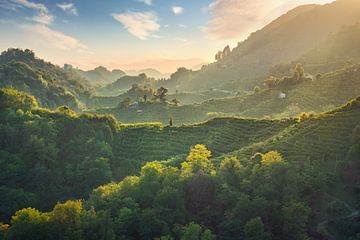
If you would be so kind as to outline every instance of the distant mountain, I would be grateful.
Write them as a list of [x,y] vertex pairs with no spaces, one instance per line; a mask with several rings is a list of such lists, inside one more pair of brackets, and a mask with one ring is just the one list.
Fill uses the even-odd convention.
[[127,70],[125,71],[127,75],[132,76],[137,76],[142,73],[146,74],[149,77],[157,79],[168,78],[170,74],[168,73],[162,73],[159,71],[155,69],[149,68],[145,69],[137,70]]
[[180,90],[207,89],[213,87],[231,89],[235,88],[240,90],[251,89],[262,81],[263,76],[265,76],[270,66],[278,63],[290,61],[299,57],[328,38],[330,34],[338,31],[344,26],[353,25],[360,21],[360,1],[356,0],[338,0],[330,4],[322,5],[306,5],[295,8],[272,22],[260,30],[251,34],[246,40],[240,43],[232,51],[228,51],[219,58],[217,62],[210,64],[198,71],[194,71],[192,75],[191,81],[183,81],[183,79],[178,79]]
[[75,70],[79,75],[83,77],[87,80],[93,85],[99,85],[103,86],[110,83],[115,81],[119,78],[126,75],[125,71],[115,69],[115,70],[110,71],[106,68],[102,66],[100,66],[92,70],[86,71],[85,71],[77,69]]
[[73,71],[65,71],[61,68],[36,57],[34,53],[30,50],[13,49],[9,49],[1,53],[0,58],[0,87],[14,88],[14,89],[23,91],[35,96],[41,107],[55,108],[62,105],[67,105],[73,109],[79,109],[81,104],[80,101],[88,97],[93,89],[87,82]]
[[107,85],[101,88],[97,89],[97,92],[101,94],[102,95],[117,95],[125,92],[131,88],[134,84],[145,84],[151,80],[151,79],[148,78],[146,74],[143,73],[137,76],[125,76],[121,77],[114,82]]

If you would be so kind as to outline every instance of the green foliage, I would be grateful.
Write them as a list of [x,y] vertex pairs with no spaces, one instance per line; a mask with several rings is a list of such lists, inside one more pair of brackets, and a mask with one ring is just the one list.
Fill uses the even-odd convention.
[[270,166],[274,164],[279,164],[284,162],[282,157],[281,154],[276,151],[271,151],[267,153],[263,155],[262,154],[261,164],[265,166]]
[[73,72],[68,72],[56,66],[35,57],[35,53],[29,50],[13,49],[9,49],[0,55],[0,87],[5,88],[13,88],[34,95],[41,107],[55,108],[62,105],[67,105],[74,109],[78,110],[80,107],[80,101],[87,99],[92,88],[87,83],[86,81]]
[[294,69],[294,75],[293,77],[297,80],[299,80],[303,78],[304,76],[305,71],[303,65],[301,63],[297,63]]
[[0,89],[0,109],[11,108],[17,109],[21,109],[25,111],[38,107],[38,106],[37,102],[33,96],[30,96],[22,92],[19,92],[12,89]]
[[[350,150],[349,143],[358,146],[358,128],[359,116],[358,99],[339,109],[298,123],[292,120],[260,120],[224,118],[193,126],[169,127],[148,124],[134,125],[124,125],[107,116],[77,115],[65,107],[54,112],[36,108],[28,110],[8,108],[0,110],[1,125],[0,160],[2,166],[0,174],[2,200],[0,207],[4,220],[17,209],[28,206],[34,206],[46,212],[59,200],[85,197],[92,188],[96,188],[85,202],[73,201],[55,205],[54,209],[46,214],[32,209],[24,224],[30,227],[19,227],[21,222],[14,222],[4,233],[6,239],[18,239],[26,235],[35,236],[39,230],[43,239],[143,239],[166,238],[181,239],[184,227],[201,222],[200,229],[192,225],[189,231],[200,232],[197,239],[213,239],[215,234],[219,239],[254,238],[255,229],[259,229],[262,240],[271,235],[274,239],[303,239],[316,230],[316,215],[324,209],[320,206],[335,180],[347,166],[347,162],[342,162]],[[156,159],[166,159],[172,157],[176,160],[147,162]],[[135,173],[143,165],[138,176],[124,176]],[[33,203],[21,202],[32,198]],[[185,157],[190,145],[194,146]],[[357,176],[358,170],[354,169],[353,176]],[[12,206],[15,198],[18,202]]]
[[218,174],[223,180],[226,183],[230,186],[237,186],[241,182],[240,181],[243,176],[245,169],[244,167],[236,157],[226,157],[223,161],[222,159],[218,172]]
[[207,229],[203,230],[201,226],[192,222],[187,225],[183,227],[182,232],[180,239],[183,240],[214,240],[216,239],[214,235],[212,235],[211,231]]
[[310,212],[311,212],[310,208],[303,203],[295,201],[292,201],[287,203],[283,206],[282,211],[284,221],[283,230],[283,238],[286,239],[303,240],[308,238],[306,230],[309,219]]
[[257,217],[250,220],[245,224],[244,229],[244,234],[245,240],[270,240],[271,238],[270,234],[266,233],[264,227],[264,225],[260,217]]
[[182,169],[182,174],[185,176],[191,176],[200,172],[202,173],[209,174],[213,174],[214,167],[209,158],[211,155],[211,151],[208,150],[205,145],[200,144],[196,144],[194,148],[192,148],[188,156],[187,157],[186,162],[181,163]]
[[166,95],[168,91],[169,90],[163,87],[161,87],[154,93],[154,97],[155,101],[158,100],[161,102],[165,102],[166,100]]
[[50,216],[46,213],[42,213],[34,208],[26,208],[16,212],[14,216],[11,219],[11,226],[7,232],[6,231],[5,239],[44,239],[42,240],[48,239],[49,235],[48,235],[50,230],[49,227]]

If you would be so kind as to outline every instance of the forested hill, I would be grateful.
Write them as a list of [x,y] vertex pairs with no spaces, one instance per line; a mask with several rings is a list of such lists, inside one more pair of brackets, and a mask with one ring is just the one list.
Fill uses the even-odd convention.
[[178,80],[178,88],[182,90],[212,88],[210,87],[225,88],[231,90],[235,87],[240,90],[251,89],[261,81],[261,78],[265,76],[269,68],[274,64],[291,61],[298,58],[328,38],[330,34],[338,31],[344,26],[350,26],[356,24],[360,19],[360,1],[354,0],[338,0],[330,4],[322,5],[307,5],[298,7],[290,11],[272,22],[260,30],[250,35],[247,39],[232,50],[225,48],[220,55],[217,62],[211,64],[192,74],[191,81],[187,81],[188,76]]
[[0,87],[5,87],[12,88],[23,91],[35,96],[41,106],[51,108],[55,108],[62,105],[70,106],[73,109],[78,110],[81,106],[81,101],[89,97],[92,88],[88,83],[88,82],[72,71],[65,71],[61,68],[36,57],[34,53],[30,50],[13,49],[9,49],[1,53],[0,58]]
[[[360,99],[355,99],[344,106],[324,114],[284,120],[265,120],[226,118],[215,119],[203,124],[179,127],[167,127],[157,124],[126,125],[116,122],[113,117],[83,114],[78,115],[63,106],[55,111],[38,108],[34,98],[26,94],[7,89],[0,89],[0,134],[5,137],[0,139],[1,166],[0,170],[1,212],[3,221],[8,222],[10,216],[18,209],[30,206],[48,210],[58,201],[86,197],[91,189],[102,184],[108,184],[95,189],[86,201],[72,201],[57,204],[50,213],[42,213],[32,207],[18,211],[11,220],[11,225],[1,225],[0,236],[5,235],[5,239],[96,239],[108,238],[151,239],[163,237],[163,239],[184,239],[195,234],[202,239],[235,239],[239,237],[249,239],[260,234],[262,239],[322,239],[336,236],[335,239],[352,239],[358,232],[357,220],[347,216],[357,216],[359,193],[355,191],[359,183],[360,166],[358,160],[360,156]],[[118,183],[109,183],[137,172],[144,163],[138,176],[127,177]],[[323,223],[327,218],[335,221]]]
[[[116,69],[110,71],[104,67],[100,66],[92,70],[85,71],[78,69],[73,69],[78,74],[83,77],[90,82],[94,86],[98,85],[103,86],[107,84],[109,84],[126,75],[124,71]],[[71,66],[69,70],[71,70],[72,68]]]

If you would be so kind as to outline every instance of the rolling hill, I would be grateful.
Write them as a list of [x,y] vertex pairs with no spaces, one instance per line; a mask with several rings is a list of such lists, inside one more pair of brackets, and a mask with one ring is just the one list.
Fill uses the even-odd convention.
[[177,81],[178,89],[183,90],[199,89],[204,90],[213,87],[231,90],[236,89],[240,91],[253,89],[254,85],[259,85],[270,67],[275,64],[292,61],[299,58],[304,54],[328,38],[330,34],[340,31],[342,27],[355,25],[360,19],[358,12],[360,11],[360,2],[356,0],[339,0],[332,3],[323,5],[307,5],[298,7],[281,16],[263,28],[251,34],[245,41],[241,42],[228,54],[218,61],[204,67],[200,70],[192,73],[192,77],[188,80],[188,76],[181,78]]
[[125,73],[130,76],[137,76],[143,73],[144,74],[145,74],[151,78],[159,79],[168,78],[169,76],[170,75],[166,73],[162,73],[156,69],[148,68],[147,69],[133,70],[126,70]]
[[125,71],[115,69],[111,71],[102,66],[100,66],[92,70],[85,71],[78,69],[71,69],[73,70],[78,74],[90,82],[94,86],[98,85],[103,86],[109,84],[126,75]]
[[139,122],[161,122],[167,125],[171,116],[175,125],[198,123],[217,116],[265,117],[279,118],[286,117],[294,117],[299,115],[303,112],[312,112],[319,113],[330,110],[335,107],[343,104],[359,95],[360,95],[360,81],[359,77],[360,65],[355,64],[336,71],[322,74],[309,80],[293,85],[270,88],[264,87],[258,92],[252,92],[245,96],[220,98],[216,98],[199,103],[178,106],[170,103],[156,103],[149,102],[126,108],[117,107],[113,108],[100,108],[90,111],[93,112],[114,115],[118,120],[126,123]]
[[35,57],[35,55],[31,50],[9,49],[0,55],[0,87],[6,87],[24,91],[35,96],[41,106],[53,109],[62,105],[67,105],[76,110],[79,110],[85,106],[80,102],[89,97],[93,89],[86,81],[76,74],[72,72],[66,72],[61,68],[43,60]]
[[[250,220],[245,213],[254,204],[258,207],[268,204],[266,209],[279,210],[277,204],[285,211],[290,199],[300,204],[293,206],[300,211],[297,216],[307,216],[299,234],[304,231],[314,239],[320,239],[331,236],[353,236],[351,232],[346,233],[340,229],[341,223],[335,219],[352,220],[345,217],[348,213],[334,213],[330,208],[333,203],[344,212],[348,208],[340,205],[344,202],[355,208],[360,195],[356,195],[359,168],[358,159],[359,154],[360,98],[355,99],[343,106],[323,114],[295,119],[269,120],[230,118],[220,118],[199,124],[179,127],[165,127],[160,124],[120,124],[109,116],[78,115],[65,108],[54,111],[37,108],[33,98],[27,95],[13,90],[2,89],[0,93],[1,134],[8,136],[0,142],[3,163],[1,184],[3,207],[0,211],[10,214],[15,210],[30,205],[46,209],[59,200],[59,193],[63,198],[82,197],[94,186],[135,173],[146,162],[157,160],[167,160],[147,164],[141,169],[139,186],[135,176],[126,178],[120,183],[111,183],[96,189],[90,197],[84,210],[92,207],[94,212],[90,216],[98,216],[101,222],[101,211],[113,208],[119,210],[118,204],[129,204],[130,198],[134,200],[139,208],[149,211],[163,205],[149,205],[154,197],[152,193],[157,193],[158,171],[163,172],[165,179],[163,184],[186,189],[197,184],[208,190],[206,182],[201,176],[209,176],[213,181],[216,190],[207,197],[216,200],[209,202],[196,202],[194,208],[188,205],[180,212],[186,214],[187,221],[201,221],[201,225],[208,228],[222,239],[229,234],[234,234],[223,224],[231,224],[232,218],[221,211],[221,206],[236,214],[236,211],[247,220],[237,225],[242,229],[246,221]],[[210,160],[218,173],[216,175],[181,175],[180,182],[176,181],[177,168],[191,147],[198,143],[203,143],[211,150],[213,156]],[[286,230],[277,228],[279,219],[268,210],[265,215],[256,210],[251,216],[260,214],[267,228],[274,236],[285,234]],[[224,156],[238,156],[241,172],[239,185],[226,176],[235,177],[238,170],[229,175],[221,175],[232,171],[229,162],[238,160],[224,160]],[[27,181],[24,177],[20,182],[6,181],[6,176],[14,173],[12,164],[16,160],[16,171],[27,169],[33,181]],[[327,229],[327,224],[321,224],[324,218],[334,218],[332,223],[340,230],[332,231],[331,235],[318,229],[317,226]],[[155,237],[170,231],[153,226],[149,230]],[[286,160],[285,164],[275,153],[268,153],[272,150],[279,151]],[[116,210],[106,221],[114,221],[119,216]],[[265,161],[281,161],[268,169]],[[21,154],[12,148],[19,144],[24,146]],[[209,212],[206,208],[202,208],[203,204],[220,212]],[[28,162],[29,155],[35,153],[38,157]],[[190,192],[185,190],[185,203],[189,200]],[[143,184],[150,184],[140,188],[138,196],[135,189]],[[355,231],[357,227],[348,225],[347,230]],[[74,184],[58,188],[70,180]],[[197,199],[205,194],[198,189]],[[49,179],[45,178],[46,174],[59,177]],[[234,203],[239,202],[246,205],[242,208]],[[210,215],[221,221],[210,221]],[[165,219],[166,223],[173,227],[171,220]],[[152,219],[164,219],[155,214]],[[195,181],[190,185],[186,185],[187,181]],[[40,200],[48,199],[46,205]],[[229,201],[226,207],[220,204]],[[235,214],[234,219],[243,219]],[[11,227],[16,226],[17,222],[13,221]],[[243,197],[248,195],[251,201],[247,200]],[[162,229],[160,232],[152,232],[156,229]],[[354,220],[347,224],[357,224]],[[219,181],[225,185],[216,185]],[[146,189],[152,189],[148,195]],[[14,198],[18,200],[10,205]],[[311,216],[305,213],[311,210]],[[293,237],[294,229],[289,234]],[[182,164],[181,172],[186,165]],[[10,229],[9,234],[16,230]]]

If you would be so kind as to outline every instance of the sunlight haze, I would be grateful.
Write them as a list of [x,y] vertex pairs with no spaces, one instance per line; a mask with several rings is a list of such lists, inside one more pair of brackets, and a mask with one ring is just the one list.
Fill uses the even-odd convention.
[[297,5],[312,3],[322,4],[332,1],[328,0],[260,0],[249,1],[243,0],[204,0],[192,1],[188,0],[180,1],[156,0],[151,1],[131,0],[117,0],[99,1],[95,0],[79,1],[60,1],[50,0],[46,1],[24,0],[0,0],[0,29],[3,33],[0,39],[0,48],[4,50],[9,47],[19,47],[33,49],[39,56],[60,65],[67,63],[83,69],[90,69],[100,65],[110,68],[128,69],[155,68],[164,73],[174,72],[177,68],[182,66],[190,68],[198,64],[213,62],[216,51],[226,45],[234,47],[251,33]]

